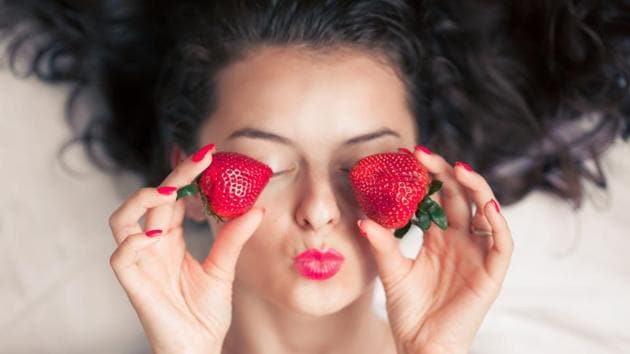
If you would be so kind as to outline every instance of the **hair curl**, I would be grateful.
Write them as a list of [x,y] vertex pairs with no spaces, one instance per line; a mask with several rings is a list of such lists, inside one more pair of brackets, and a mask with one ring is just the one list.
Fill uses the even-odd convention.
[[[196,129],[213,110],[216,95],[214,77],[222,68],[260,45],[299,45],[319,49],[355,47],[383,54],[407,85],[409,104],[417,122],[422,142],[450,160],[466,160],[488,179],[503,204],[514,203],[536,187],[548,190],[579,205],[583,196],[582,179],[588,179],[604,189],[607,183],[598,162],[602,153],[619,136],[630,137],[630,4],[623,0],[545,0],[489,2],[480,0],[458,1],[416,0],[323,1],[245,0],[230,1],[54,0],[4,0],[0,29],[8,37],[7,60],[15,74],[25,76],[32,74],[47,82],[70,82],[76,85],[69,98],[67,118],[95,163],[109,172],[128,170],[142,176],[147,184],[157,184],[170,170],[167,153],[174,142],[189,152],[195,150]],[[89,86],[105,104],[92,115],[87,125],[80,127],[71,114],[77,95]],[[17,69],[21,51],[34,46],[24,71]],[[588,161],[595,161],[595,170],[589,169]],[[103,147],[105,156],[97,152]]]

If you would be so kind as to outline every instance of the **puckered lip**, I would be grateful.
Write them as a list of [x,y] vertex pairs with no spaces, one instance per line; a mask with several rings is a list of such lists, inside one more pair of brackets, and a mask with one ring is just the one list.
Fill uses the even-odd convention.
[[311,248],[301,253],[295,257],[295,261],[314,261],[312,260],[321,261],[342,261],[346,258],[338,251],[332,248],[324,250],[317,249],[315,248]]
[[320,250],[315,248],[311,248],[301,253],[294,258],[294,265],[299,274],[310,280],[325,280],[334,276],[340,269],[344,261],[344,258],[342,254],[334,249]]

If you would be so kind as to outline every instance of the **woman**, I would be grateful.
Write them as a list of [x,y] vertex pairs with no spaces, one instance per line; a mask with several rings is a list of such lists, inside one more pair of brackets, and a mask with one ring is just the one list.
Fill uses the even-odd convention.
[[[122,8],[106,2],[98,9],[64,3],[36,4],[31,9],[60,39],[39,51],[50,55],[51,70],[39,70],[40,76],[92,84],[102,92],[108,115],[93,120],[84,135],[88,143],[99,137],[117,166],[141,173],[151,186],[136,192],[109,217],[117,247],[109,261],[135,310],[156,353],[289,353],[300,352],[451,353],[467,351],[506,274],[513,246],[510,233],[486,174],[503,202],[513,202],[537,185],[548,186],[564,196],[579,202],[578,176],[589,174],[578,166],[587,153],[597,156],[617,133],[627,128],[618,107],[628,102],[626,79],[628,63],[619,60],[628,28],[618,24],[624,13],[615,2],[602,9],[586,2],[575,8],[572,3],[530,5],[458,5],[389,1],[295,2],[290,1],[197,3],[189,0],[175,5],[131,3]],[[425,233],[422,250],[413,260],[403,257],[391,232],[365,217],[356,204],[347,181],[347,169],[363,156],[416,146],[413,154],[445,186],[439,198],[450,222],[445,232],[433,226]],[[223,225],[205,218],[197,199],[176,200],[173,190],[189,183],[210,164],[215,151],[237,151],[269,164],[275,175],[250,212]],[[576,114],[594,111],[607,113],[590,131],[601,133],[577,148],[571,138],[567,144],[549,144],[556,137],[554,127],[572,123]],[[308,250],[341,254],[344,262],[338,272],[326,280],[314,280],[295,266],[295,258]],[[216,239],[206,259],[199,262],[186,251],[181,224],[185,217],[209,224]],[[371,309],[373,285],[378,276],[386,291],[388,323],[381,322]],[[522,25],[546,13],[555,21],[540,23],[543,28],[524,31]],[[553,28],[556,41],[566,36],[566,44],[539,43]],[[476,173],[466,163],[448,164],[462,158],[484,172]],[[544,45],[552,45],[550,55],[536,56]]]

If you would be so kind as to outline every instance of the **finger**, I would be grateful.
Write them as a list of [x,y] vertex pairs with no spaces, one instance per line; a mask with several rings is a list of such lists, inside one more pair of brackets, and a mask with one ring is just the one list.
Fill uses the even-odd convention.
[[476,211],[471,224],[471,232],[477,236],[486,238],[490,238],[492,235],[492,228],[483,211],[483,208]]
[[226,281],[232,281],[234,277],[235,268],[238,257],[244,245],[250,238],[261,223],[264,213],[264,209],[260,208],[255,208],[242,215],[226,223],[218,232],[213,245],[207,257],[203,262],[202,266],[206,273],[214,275]]
[[491,227],[489,223],[485,218],[484,205],[489,201],[496,198],[491,188],[483,176],[474,171],[468,169],[466,165],[458,165],[455,169],[455,175],[458,181],[466,188],[468,193],[476,207],[476,211],[472,221],[472,226],[476,229],[490,231]]
[[[207,144],[190,157],[178,165],[166,178],[161,185],[164,186],[172,186],[180,188],[190,183],[209,166],[212,160],[212,153],[214,150],[214,144]],[[144,229],[165,229],[170,223],[174,210],[174,204],[165,205],[149,210],[146,215]]]
[[145,251],[158,243],[161,238],[159,235],[149,237],[144,233],[137,233],[125,238],[120,244],[110,257],[110,264],[114,272],[122,285],[126,288],[133,286],[138,278],[138,271],[137,264]]
[[491,225],[493,232],[493,244],[486,260],[486,266],[490,275],[497,280],[502,280],[505,276],[511,257],[513,250],[513,240],[507,222],[501,213],[499,204],[493,199],[484,205],[484,211],[487,218]]
[[443,182],[443,186],[441,192],[441,203],[444,208],[448,221],[450,227],[469,229],[471,214],[469,201],[465,190],[460,184],[455,177],[453,168],[440,156],[431,152],[427,147],[417,146],[414,154],[418,159],[436,179]]
[[186,205],[184,200],[180,199],[175,202],[173,206],[173,212],[171,220],[169,227],[169,230],[176,227],[180,227],[183,223],[185,217],[186,209]]
[[478,245],[481,252],[482,258],[485,260],[493,245],[494,240],[493,235],[492,227],[487,219],[484,214],[483,209],[480,209],[475,212],[471,226],[470,235],[471,241]]
[[155,247],[156,256],[166,260],[165,256],[175,261],[180,260],[182,255],[181,252],[184,252],[186,245],[183,232],[181,232],[186,210],[185,201],[181,199],[173,203],[173,211],[168,229],[168,236],[160,244]]
[[413,262],[402,254],[397,240],[391,232],[370,219],[360,219],[357,223],[360,232],[368,241],[382,281],[385,286],[395,284],[410,272]]
[[156,188],[145,187],[137,191],[118,208],[113,212],[109,219],[109,224],[117,244],[123,242],[126,237],[132,234],[142,233],[142,229],[139,224],[139,220],[149,209],[172,203],[176,198],[175,194],[167,195],[159,193]]

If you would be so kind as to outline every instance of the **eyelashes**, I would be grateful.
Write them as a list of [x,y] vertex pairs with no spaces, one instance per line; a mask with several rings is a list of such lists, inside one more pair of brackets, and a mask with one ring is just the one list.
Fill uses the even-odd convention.
[[272,178],[286,174],[292,172],[297,168],[297,164],[294,163],[290,168],[276,172],[273,172],[272,176],[270,177]]
[[350,172],[352,168],[350,167],[342,167],[341,166],[340,171],[347,173],[351,173]]

